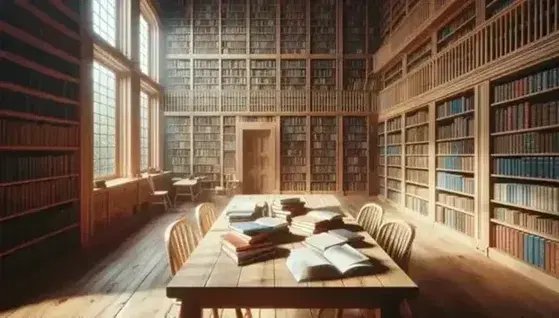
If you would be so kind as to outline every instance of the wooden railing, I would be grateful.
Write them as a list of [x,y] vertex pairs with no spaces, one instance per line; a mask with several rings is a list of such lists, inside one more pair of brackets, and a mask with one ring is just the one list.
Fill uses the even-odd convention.
[[378,99],[373,97],[371,91],[336,91],[308,90],[274,90],[210,91],[165,91],[164,111],[171,112],[216,113],[220,112],[233,113],[275,113],[326,112],[333,113],[337,112],[352,113],[369,113],[377,111],[376,103]]
[[386,39],[386,43],[379,48],[375,53],[374,64],[374,70],[378,70],[383,67],[393,59],[396,54],[399,54],[403,47],[407,45],[412,40],[417,37],[419,33],[423,32],[431,21],[433,17],[435,17],[447,7],[447,5],[458,0],[421,0],[409,13],[397,29]]
[[438,87],[473,73],[481,67],[496,63],[532,43],[545,39],[557,32],[559,19],[558,2],[539,0],[523,0],[513,5],[508,9],[487,21],[462,38],[434,56],[427,62],[380,92],[379,94],[380,112],[389,110],[417,96],[425,93]]

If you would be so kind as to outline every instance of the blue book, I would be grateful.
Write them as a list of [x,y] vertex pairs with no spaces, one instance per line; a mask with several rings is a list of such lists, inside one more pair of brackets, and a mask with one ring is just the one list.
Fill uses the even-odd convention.
[[274,227],[257,223],[255,222],[236,222],[238,223],[234,223],[230,224],[230,228],[238,232],[246,235],[251,236],[263,233],[267,233],[273,231]]
[[539,252],[540,256],[539,258],[540,262],[539,267],[543,269],[545,269],[546,260],[545,249],[546,242],[544,238],[540,237],[539,238]]

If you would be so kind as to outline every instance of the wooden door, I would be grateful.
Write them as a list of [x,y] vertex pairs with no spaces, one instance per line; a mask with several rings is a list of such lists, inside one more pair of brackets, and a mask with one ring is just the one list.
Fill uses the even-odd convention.
[[271,132],[270,130],[244,130],[243,135],[243,193],[248,194],[267,194],[272,192],[274,179],[273,168],[274,159],[273,154]]

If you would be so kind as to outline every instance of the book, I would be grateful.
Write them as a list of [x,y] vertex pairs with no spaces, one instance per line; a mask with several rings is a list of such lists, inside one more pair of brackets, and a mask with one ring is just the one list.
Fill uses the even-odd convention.
[[264,217],[256,220],[255,221],[234,223],[230,224],[230,228],[240,233],[251,236],[263,233],[270,233],[278,231],[283,229],[287,229],[287,223],[283,220],[275,218],[268,217]]
[[307,246],[315,249],[321,252],[323,252],[329,248],[333,246],[340,245],[347,243],[347,239],[327,233],[328,232],[323,232],[323,233],[312,235],[308,237],[304,240],[303,244]]
[[230,250],[223,245],[222,246],[222,251],[225,253],[235,261],[237,265],[242,266],[251,264],[260,261],[266,260],[272,257],[276,254],[276,250],[275,246],[271,246],[268,250],[268,248],[259,249],[258,253],[252,253],[240,254]]
[[363,254],[347,244],[331,246],[322,253],[311,248],[305,247],[292,250],[286,261],[287,266],[297,282],[317,280],[321,280],[365,274],[369,273],[373,270],[373,266],[369,259]]
[[247,241],[236,232],[230,232],[222,237],[222,244],[231,250],[235,252],[239,252],[268,247],[273,245],[272,241],[266,240],[262,240],[254,242]]
[[232,231],[228,233],[236,236],[248,244],[255,244],[266,241],[270,239],[270,233],[263,233],[252,235],[247,235],[236,231]]
[[300,198],[285,198],[280,200],[280,204],[284,205],[297,204],[303,202]]
[[336,236],[343,239],[346,239],[348,243],[358,242],[364,240],[364,236],[358,233],[347,230],[347,229],[340,228],[338,229],[334,229],[330,230],[326,233]]

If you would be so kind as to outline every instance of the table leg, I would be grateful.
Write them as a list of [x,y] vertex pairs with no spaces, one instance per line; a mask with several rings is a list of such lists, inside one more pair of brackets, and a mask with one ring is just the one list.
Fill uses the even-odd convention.
[[384,318],[400,318],[400,309],[399,311],[400,306],[400,302],[398,301],[387,301],[382,305],[381,310],[381,317]]
[[202,318],[202,308],[193,303],[186,301],[182,301],[181,306],[179,317],[182,318]]

